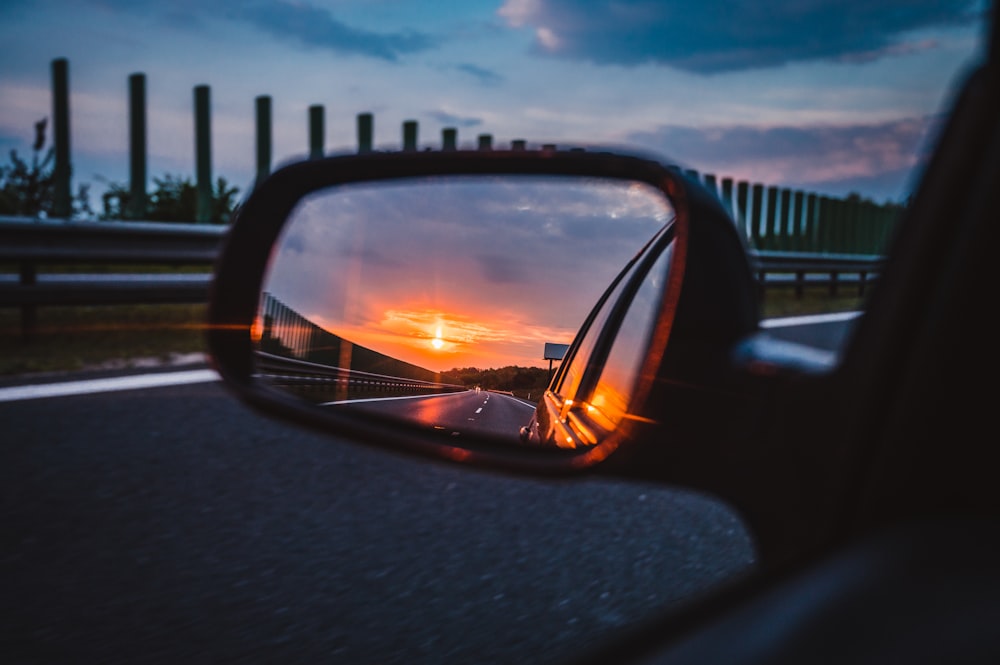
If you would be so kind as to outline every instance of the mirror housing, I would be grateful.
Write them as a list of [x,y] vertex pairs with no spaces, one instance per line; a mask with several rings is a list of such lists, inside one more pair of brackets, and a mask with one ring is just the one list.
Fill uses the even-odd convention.
[[[208,346],[217,369],[230,388],[251,405],[266,412],[362,441],[441,458],[537,473],[563,473],[591,467],[622,447],[653,439],[670,438],[673,427],[682,428],[683,414],[671,414],[678,392],[705,395],[732,383],[732,353],[738,341],[758,329],[757,291],[742,238],[716,198],[676,169],[645,158],[603,152],[523,151],[463,151],[408,153],[373,153],[328,158],[288,165],[261,182],[239,209],[219,257],[210,296]],[[593,445],[571,448],[499,445],[485,437],[457,442],[393,421],[319,409],[264,385],[256,376],[254,330],[268,267],[285,224],[304,197],[319,190],[355,184],[410,180],[415,178],[481,176],[555,176],[643,182],[661,192],[674,209],[671,243],[672,257],[645,346],[638,350],[640,367],[625,419]]]

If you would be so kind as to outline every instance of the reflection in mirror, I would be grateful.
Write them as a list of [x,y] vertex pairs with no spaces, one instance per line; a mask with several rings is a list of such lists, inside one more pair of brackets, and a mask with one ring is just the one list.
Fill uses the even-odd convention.
[[354,410],[400,420],[453,437],[493,437],[520,444],[519,429],[528,422],[559,364],[551,349],[566,349],[600,298],[637,253],[673,218],[673,210],[661,192],[645,184],[616,180],[526,176],[452,176],[345,185],[312,193],[294,209],[272,254],[252,335],[256,346],[256,374],[271,387],[289,392],[321,409]]

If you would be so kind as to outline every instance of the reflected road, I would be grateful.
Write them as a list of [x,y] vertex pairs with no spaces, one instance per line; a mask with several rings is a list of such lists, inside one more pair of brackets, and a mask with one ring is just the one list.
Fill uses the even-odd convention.
[[535,408],[534,404],[505,394],[474,390],[466,392],[408,398],[390,398],[331,403],[327,407],[339,409],[358,409],[381,415],[388,415],[413,421],[428,427],[447,431],[454,436],[469,434],[508,436],[517,441],[520,427],[528,423]]

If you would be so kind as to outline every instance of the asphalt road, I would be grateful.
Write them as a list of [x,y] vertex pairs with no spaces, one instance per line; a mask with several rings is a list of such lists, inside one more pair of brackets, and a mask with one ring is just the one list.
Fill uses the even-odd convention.
[[753,555],[747,535],[733,513],[712,500],[682,490],[588,477],[559,481],[506,476],[373,450],[270,420],[249,411],[214,382],[190,385],[0,403],[0,473],[4,542],[0,552],[0,659],[7,664],[34,663],[554,663],[589,649],[631,622],[683,602],[716,582],[747,570]]
[[[714,500],[676,488],[628,483],[591,476],[560,480],[514,477],[372,449],[261,417],[235,400],[216,382],[0,402],[0,485],[4,539],[0,554],[0,661],[6,664],[77,663],[560,663],[604,642],[630,623],[683,604],[712,586],[752,569],[753,555],[750,538],[734,513]],[[850,334],[852,318],[835,316],[767,325],[773,335],[835,351]],[[134,385],[156,385],[157,376],[137,378]]]
[[528,423],[535,409],[535,405],[507,395],[485,391],[469,391],[402,399],[392,398],[329,404],[326,408],[341,409],[359,409],[382,415],[388,415],[413,421],[423,426],[448,431],[453,436],[476,435],[507,436],[515,444],[519,443],[519,428]]

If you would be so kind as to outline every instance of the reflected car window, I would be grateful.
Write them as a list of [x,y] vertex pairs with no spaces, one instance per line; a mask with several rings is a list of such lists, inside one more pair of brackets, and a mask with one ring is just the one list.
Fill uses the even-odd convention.
[[675,245],[672,241],[662,252],[648,272],[631,302],[614,341],[589,403],[597,412],[593,416],[602,416],[608,429],[619,423],[626,414],[648,343],[651,330],[656,318]]
[[636,260],[630,267],[625,275],[620,278],[594,318],[566,368],[565,372],[560,373],[559,385],[553,390],[562,400],[573,399],[584,375],[595,345],[605,325],[610,314],[640,262]]

